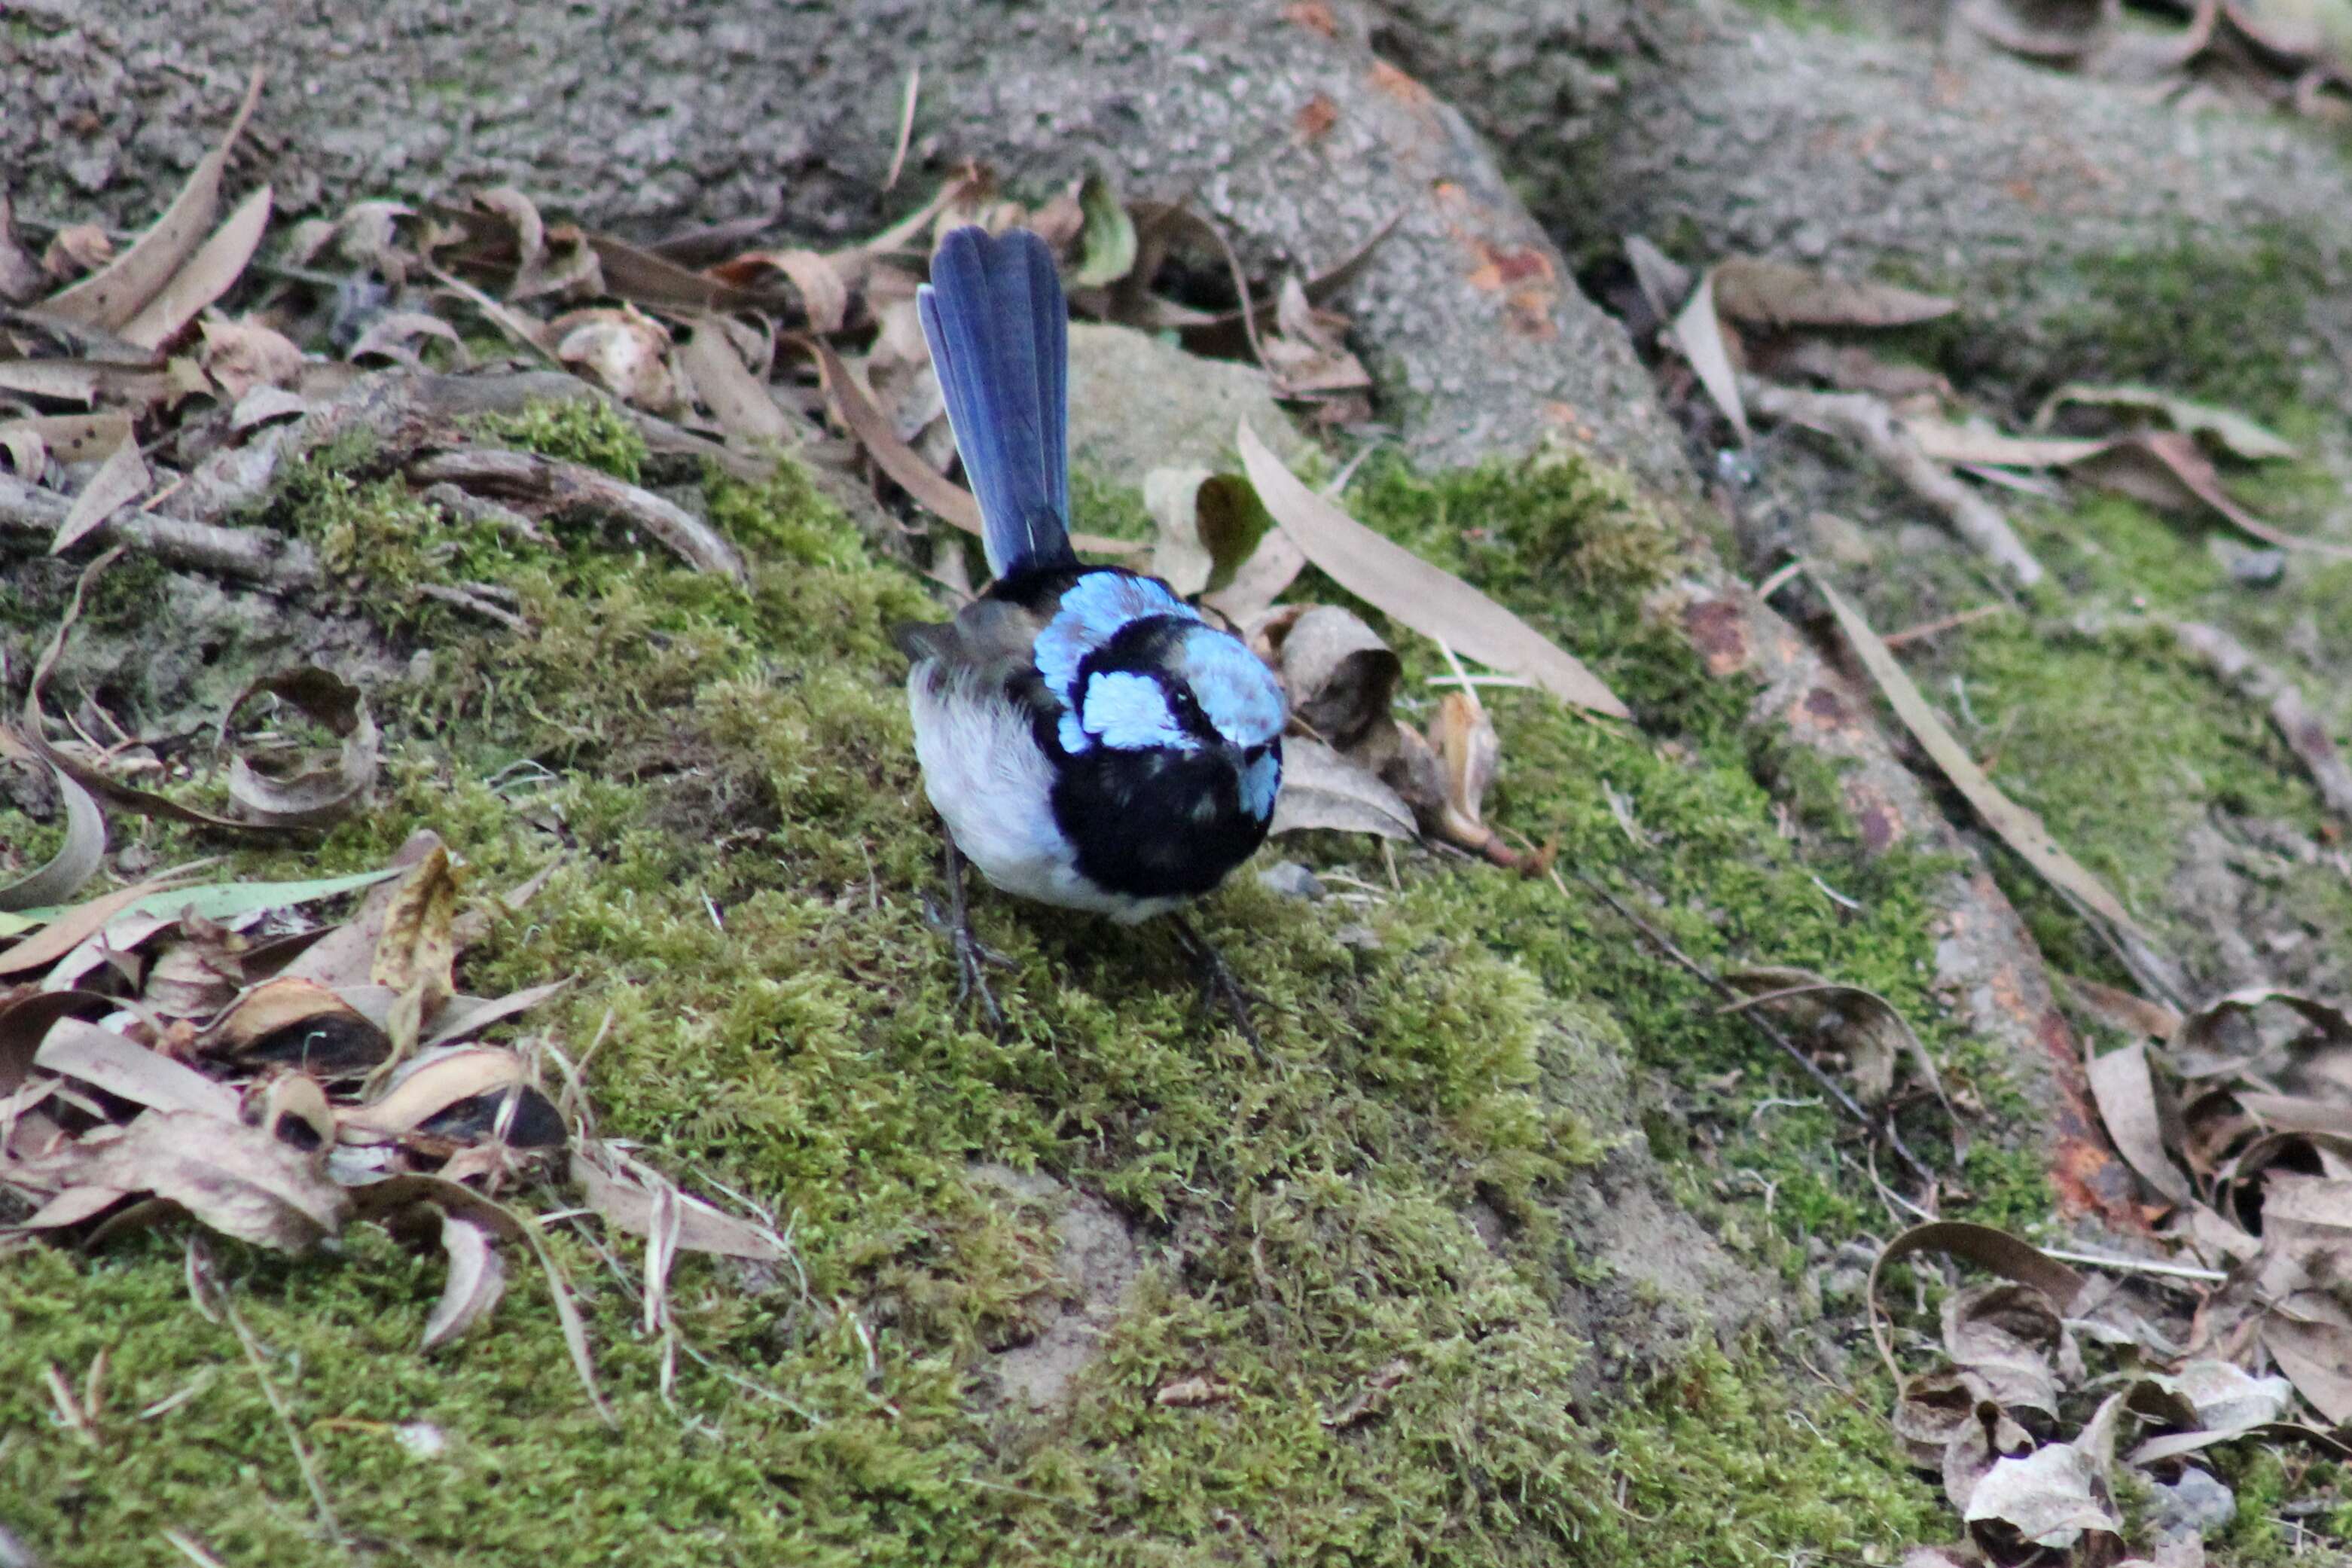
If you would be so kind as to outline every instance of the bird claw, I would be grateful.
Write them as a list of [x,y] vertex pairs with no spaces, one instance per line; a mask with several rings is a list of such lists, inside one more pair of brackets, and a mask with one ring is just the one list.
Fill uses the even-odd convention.
[[950,908],[943,912],[936,900],[927,895],[924,900],[927,923],[948,937],[959,965],[955,1004],[959,1009],[976,998],[992,1031],[1002,1034],[1007,1020],[986,979],[986,970],[991,967],[1010,971],[1019,967],[1012,958],[982,942],[971,926],[965,891],[962,858],[950,840],[947,851],[947,878],[950,893]]
[[1263,1001],[1240,982],[1216,948],[1181,915],[1171,916],[1176,935],[1194,963],[1201,988],[1201,1002],[1204,1011],[1223,1009],[1253,1048],[1262,1048],[1262,1043],[1253,1022],[1252,1006]]

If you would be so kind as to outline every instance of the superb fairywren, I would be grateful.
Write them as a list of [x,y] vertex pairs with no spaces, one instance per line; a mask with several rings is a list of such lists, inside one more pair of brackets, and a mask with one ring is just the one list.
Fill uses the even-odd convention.
[[[1172,910],[1215,886],[1264,840],[1280,784],[1286,701],[1272,672],[1239,638],[1208,622],[1160,580],[1116,566],[1081,566],[1068,541],[1066,305],[1050,251],[1034,233],[959,228],[944,237],[917,303],[958,449],[982,517],[984,551],[996,581],[950,622],[898,627],[897,639],[913,661],[908,689],[926,792],[948,826],[958,946],[965,983],[988,999],[962,908],[959,848],[997,888],[1129,923]],[[1180,930],[1240,1015],[1237,991],[1213,950],[1180,923]]]

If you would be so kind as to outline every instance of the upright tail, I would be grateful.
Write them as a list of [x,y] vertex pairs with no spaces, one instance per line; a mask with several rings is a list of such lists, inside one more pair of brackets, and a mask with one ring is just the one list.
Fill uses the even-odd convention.
[[1068,540],[1066,431],[1066,312],[1052,255],[1037,234],[1016,228],[992,237],[979,227],[961,227],[948,234],[933,257],[930,283],[918,290],[919,311],[968,479],[982,511],[986,555],[992,571],[1001,578],[1027,568],[1075,563]]

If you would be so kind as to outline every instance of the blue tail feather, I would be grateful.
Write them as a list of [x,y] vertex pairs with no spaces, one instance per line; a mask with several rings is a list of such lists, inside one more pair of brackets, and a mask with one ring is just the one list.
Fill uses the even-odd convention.
[[950,231],[933,258],[930,283],[918,291],[919,311],[968,480],[981,508],[988,563],[999,578],[1027,568],[1069,564],[1066,440],[1066,311],[1051,253],[1035,234],[1018,228],[992,237],[978,227]]

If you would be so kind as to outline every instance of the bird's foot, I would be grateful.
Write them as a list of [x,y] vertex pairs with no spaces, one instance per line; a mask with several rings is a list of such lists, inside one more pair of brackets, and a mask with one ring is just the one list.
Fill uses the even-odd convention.
[[950,894],[950,907],[943,912],[935,898],[925,896],[926,922],[947,936],[956,955],[959,975],[955,999],[958,1008],[976,999],[992,1029],[1001,1034],[1006,1026],[1006,1018],[987,981],[986,971],[991,967],[1010,971],[1018,967],[1013,960],[982,942],[971,926],[963,875],[963,858],[950,839],[946,849],[946,873]]
[[1204,1010],[1223,1009],[1253,1048],[1263,1048],[1253,1021],[1252,1006],[1259,1001],[1239,980],[1216,949],[1183,915],[1171,915],[1173,931],[1195,964],[1201,988],[1201,999]]

